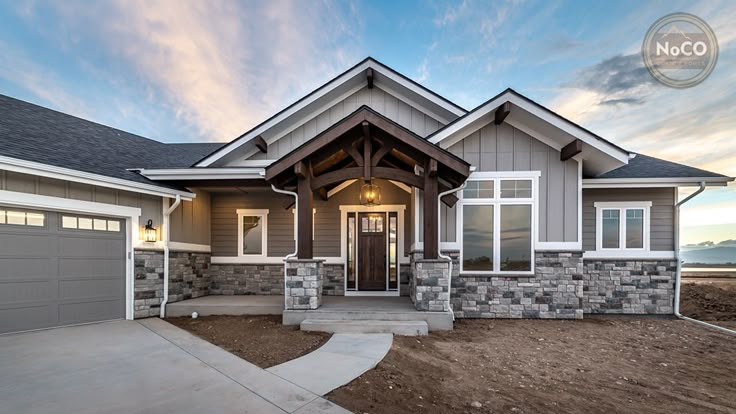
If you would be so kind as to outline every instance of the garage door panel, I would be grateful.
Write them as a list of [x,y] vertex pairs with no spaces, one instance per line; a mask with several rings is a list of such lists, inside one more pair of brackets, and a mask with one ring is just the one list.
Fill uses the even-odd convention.
[[96,278],[115,277],[125,273],[126,265],[124,258],[95,258],[62,258],[58,259],[58,273],[61,278],[71,277],[80,278]]
[[36,281],[20,281],[8,282],[0,284],[0,304],[19,304],[31,302],[45,302],[51,297],[55,297],[54,293],[57,283],[44,280],[38,280]]
[[31,259],[21,258],[6,258],[0,258],[0,284],[6,281],[14,280],[41,279],[46,279],[51,272],[51,267],[53,263],[52,259],[45,257],[35,257]]
[[119,298],[113,299],[85,302],[65,303],[59,304],[59,324],[62,325],[89,322],[115,319],[119,319],[121,312],[124,314],[124,300]]
[[125,282],[118,277],[116,278],[101,279],[99,278],[91,280],[86,279],[70,280],[63,280],[59,281],[59,299],[63,300],[72,299],[109,298],[114,298],[118,299],[118,293],[125,288]]
[[10,227],[6,225],[3,229],[0,229],[0,257],[30,258],[48,256],[54,251],[51,247],[53,237],[50,237],[47,231],[37,233],[13,232],[12,231],[7,233],[3,231]]
[[126,248],[125,232],[61,229],[59,213],[46,212],[46,228],[0,225],[0,333],[52,327],[80,323],[125,318]]
[[58,246],[58,257],[80,257],[84,258],[89,257],[120,258],[120,251],[125,251],[125,240],[112,240],[93,237],[85,237],[81,235],[77,236],[60,236]]
[[50,311],[49,305],[41,304],[39,305],[29,305],[17,307],[10,307],[0,308],[0,333],[45,328],[57,325],[57,318],[54,316],[58,308],[54,305]]

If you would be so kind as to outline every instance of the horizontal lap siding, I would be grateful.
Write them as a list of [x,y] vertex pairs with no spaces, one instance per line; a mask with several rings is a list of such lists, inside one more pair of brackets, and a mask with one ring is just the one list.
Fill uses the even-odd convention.
[[70,199],[141,208],[140,223],[142,227],[150,218],[156,228],[160,228],[162,224],[162,197],[125,191],[61,180],[0,170],[0,190],[12,191]]
[[[487,125],[450,147],[449,151],[475,166],[477,171],[541,171],[539,182],[539,242],[576,242],[578,231],[578,164],[576,160],[560,161],[560,153],[553,148],[517,129],[505,123],[498,126],[491,124]],[[455,238],[450,236],[441,240],[450,242]],[[447,218],[443,209],[443,220]]]
[[650,249],[654,251],[674,251],[674,206],[676,198],[676,188],[648,188],[646,189],[583,189],[583,249],[588,250],[596,250],[596,212],[594,202],[618,202],[641,201],[652,201],[650,224]]
[[[364,88],[336,104],[293,130],[269,145],[267,153],[258,153],[249,159],[279,159],[300,145],[314,137],[364,105],[369,107],[420,136],[424,137],[436,131],[443,126],[440,122],[416,108],[375,86],[371,89]],[[274,139],[272,135],[279,133],[270,131],[263,134],[266,140]],[[236,161],[229,165],[237,165]]]

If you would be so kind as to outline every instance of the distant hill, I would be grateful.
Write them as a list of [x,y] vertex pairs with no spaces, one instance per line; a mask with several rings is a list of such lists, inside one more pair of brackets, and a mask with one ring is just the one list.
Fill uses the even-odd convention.
[[736,245],[732,246],[724,246],[719,243],[719,245],[714,247],[683,247],[681,251],[681,256],[685,263],[719,264],[728,264],[730,263],[736,265]]

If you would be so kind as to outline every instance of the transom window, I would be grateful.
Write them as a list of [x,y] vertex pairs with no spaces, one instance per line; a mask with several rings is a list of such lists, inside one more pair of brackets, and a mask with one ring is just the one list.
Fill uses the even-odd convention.
[[649,213],[652,202],[596,202],[595,206],[597,213],[596,250],[649,250]]
[[14,210],[0,209],[0,224],[17,225],[24,226],[43,227],[45,224],[45,214],[41,212],[20,211]]
[[267,220],[268,210],[264,209],[237,209],[238,221],[238,256],[245,256],[252,257],[261,256],[265,258],[267,249]]
[[460,207],[461,225],[459,225],[461,245],[461,272],[470,273],[531,273],[533,269],[533,238],[535,221],[534,216],[534,188],[537,177],[475,177],[471,176],[463,192]]

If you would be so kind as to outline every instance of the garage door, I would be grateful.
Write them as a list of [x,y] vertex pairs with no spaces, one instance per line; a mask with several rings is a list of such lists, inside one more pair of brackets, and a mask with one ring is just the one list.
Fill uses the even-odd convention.
[[97,321],[125,318],[125,311],[126,239],[124,221],[119,219],[43,211],[0,207],[0,333],[67,325]]

